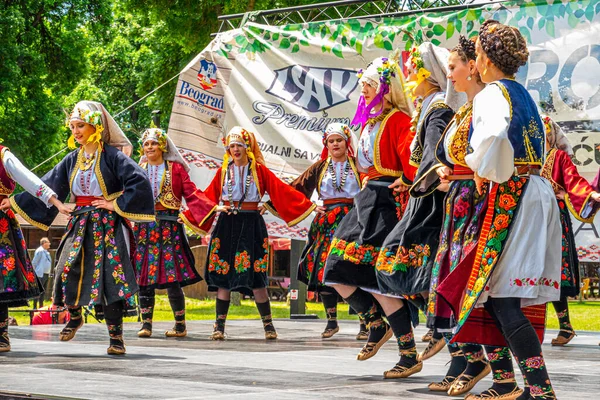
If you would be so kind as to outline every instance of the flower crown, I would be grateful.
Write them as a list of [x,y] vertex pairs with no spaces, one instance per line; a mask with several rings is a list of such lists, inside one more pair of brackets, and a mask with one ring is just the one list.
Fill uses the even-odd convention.
[[86,109],[75,108],[71,114],[69,118],[66,123],[68,125],[71,119],[79,119],[91,125],[98,126],[98,125],[102,126],[102,111],[93,111]]
[[546,133],[549,134],[551,131],[552,133],[552,121],[550,117],[548,116],[547,116],[543,118],[543,121],[545,128]]
[[[376,68],[380,76],[380,80],[379,78],[381,84],[385,84],[389,86],[391,82],[391,78],[396,76],[397,67],[397,63],[393,60],[386,58],[382,58],[382,65]],[[364,69],[359,69],[356,76],[357,76],[359,80],[363,77],[364,73]]]
[[[155,140],[159,145],[159,149],[163,152],[167,152],[167,136],[165,131],[161,129],[156,128],[152,128],[145,131],[141,139],[139,139],[139,142],[142,147],[144,143],[148,140]],[[141,147],[139,151],[143,152],[143,150]]]
[[[323,145],[326,145],[327,139],[331,134],[337,134],[341,133],[339,131],[335,131],[329,132],[328,129],[324,129],[322,137],[322,141]],[[342,133],[346,136],[346,141],[350,139],[351,137],[351,132],[350,128],[346,125],[344,125],[342,129]]]
[[410,52],[409,60],[410,62],[410,66],[413,70],[417,71],[422,68],[424,68],[424,63],[420,52],[417,47],[413,47]]
[[416,99],[416,95],[415,92],[417,87],[431,75],[431,72],[425,68],[424,62],[421,54],[418,47],[413,47],[410,51],[410,55],[405,65],[409,70],[415,73],[416,77],[410,81],[407,82],[405,86],[405,91],[411,98]]
[[[87,143],[91,143],[95,142],[100,143],[102,139],[101,135],[104,129],[102,122],[102,111],[92,111],[88,109],[75,108],[71,114],[66,122],[67,127],[69,126],[71,119],[80,120],[95,127],[96,129],[95,133],[90,136]],[[76,147],[75,142],[74,136],[72,134],[69,138],[67,143],[69,148],[73,149]]]
[[226,137],[222,138],[222,142],[225,147],[228,147],[231,142],[236,142],[236,138],[241,138],[243,142],[246,146],[248,149],[250,146],[250,135],[248,131],[242,128],[241,127],[241,131],[239,133],[237,132],[228,134]]

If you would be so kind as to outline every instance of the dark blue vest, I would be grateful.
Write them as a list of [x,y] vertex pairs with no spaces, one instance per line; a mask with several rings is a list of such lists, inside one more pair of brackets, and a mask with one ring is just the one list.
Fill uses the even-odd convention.
[[536,165],[542,167],[544,160],[545,136],[544,125],[539,114],[536,104],[526,89],[516,81],[508,79],[504,79],[490,84],[496,85],[500,88],[509,104],[511,116],[508,132],[508,137],[514,150],[514,165]]

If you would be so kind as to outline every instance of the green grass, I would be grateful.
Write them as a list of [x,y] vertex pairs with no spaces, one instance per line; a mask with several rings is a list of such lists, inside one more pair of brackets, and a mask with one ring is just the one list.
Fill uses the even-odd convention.
[[[569,304],[569,311],[571,322],[575,331],[579,330],[592,331],[600,331],[600,318],[597,317],[600,315],[600,301],[589,301],[580,303],[577,301],[571,301]],[[546,327],[550,329],[558,329],[558,321],[553,306],[549,305],[548,307]]]
[[[569,304],[572,324],[576,330],[600,331],[600,319],[596,316],[600,315],[600,302],[585,302],[581,303],[574,301]],[[186,298],[187,320],[213,320],[215,316],[215,300],[199,300]],[[228,319],[258,319],[259,315],[253,300],[243,300],[241,306],[231,306],[228,315]],[[154,321],[172,321],[173,317],[166,295],[157,295],[156,301]],[[272,314],[274,318],[289,318],[289,305],[284,302],[271,302]],[[326,318],[322,304],[308,302],[306,314],[316,314],[322,319]],[[549,305],[547,317],[547,328],[552,329],[558,329],[558,322],[553,307]],[[338,308],[338,318],[345,320],[356,320],[357,316],[348,315],[348,304],[339,303]],[[15,317],[20,325],[29,325],[29,317],[27,313],[21,312],[16,309],[11,309],[11,316]],[[127,318],[126,321],[133,322],[137,320],[136,318]]]

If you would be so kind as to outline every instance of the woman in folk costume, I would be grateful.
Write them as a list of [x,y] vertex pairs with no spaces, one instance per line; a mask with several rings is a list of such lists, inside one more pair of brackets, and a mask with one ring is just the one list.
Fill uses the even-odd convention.
[[[254,134],[240,127],[235,127],[230,130],[225,139],[226,151],[221,169],[217,173],[205,192],[206,197],[216,203],[223,201],[228,212],[219,214],[216,226],[211,236],[205,276],[210,290],[217,291],[216,312],[216,320],[211,340],[223,340],[227,313],[229,308],[231,291],[237,291],[249,295],[253,295],[264,326],[266,340],[277,339],[277,334],[272,322],[270,303],[267,290],[268,282],[268,235],[265,223],[258,206],[263,196],[268,193],[273,206],[279,210],[278,216],[292,226],[303,220],[317,207],[302,194],[277,178],[266,166]],[[205,231],[210,230],[216,213],[212,213],[199,228]]]
[[[457,111],[437,146],[443,164],[435,170],[444,184],[450,182],[450,187],[444,203],[444,214],[438,250],[434,257],[429,300],[427,308],[427,326],[443,334],[447,340],[452,338],[451,331],[453,327],[450,308],[442,301],[438,301],[435,291],[440,281],[444,280],[460,261],[465,259],[475,249],[487,207],[487,189],[481,195],[476,190],[472,172],[464,160],[469,147],[469,133],[472,128],[472,116],[473,98],[484,89],[485,85],[480,79],[476,66],[475,41],[459,36],[459,43],[450,53],[448,64],[449,73],[448,78],[452,81],[455,90],[467,94],[467,103]],[[430,384],[429,389],[433,391],[442,391],[454,396],[463,394],[471,390],[476,383],[493,370],[494,385],[479,395],[469,395],[469,399],[513,399],[520,395],[521,391],[516,384],[510,351],[504,346],[486,346],[486,350],[489,355],[489,365],[481,345],[449,343],[448,347],[451,357],[451,361],[448,371],[442,381]]]
[[[436,146],[455,112],[465,101],[465,96],[456,92],[447,77],[449,51],[427,42],[412,49],[406,65],[408,74],[406,89],[418,102],[417,112],[412,120],[415,136],[411,144],[410,164],[418,168],[414,182],[409,191],[411,195],[404,215],[384,241],[376,264],[376,274],[379,291],[384,294],[397,297],[407,296],[423,310],[427,298],[434,255],[437,249],[443,213],[443,201],[447,188],[441,187],[439,178],[435,172],[440,163],[437,158],[444,160],[443,154],[436,154]],[[389,321],[394,329],[394,323],[409,325],[408,307],[403,307],[391,315],[386,312]],[[418,362],[412,341],[410,347],[400,344],[404,360],[398,365],[405,366]],[[444,342],[440,336],[436,335],[430,340],[425,354],[433,354],[443,348]]]
[[[367,183],[355,198],[354,207],[342,221],[334,234],[325,270],[325,283],[334,287],[337,291],[367,323],[369,334],[367,343],[357,356],[358,360],[367,360],[376,354],[379,349],[392,335],[392,328],[383,320],[375,299],[379,302],[388,318],[403,306],[402,300],[380,295],[375,274],[375,263],[384,240],[400,218],[408,200],[408,188],[414,178],[415,170],[409,163],[410,144],[415,134],[411,132],[410,115],[413,111],[411,103],[405,95],[401,68],[395,59],[379,58],[373,61],[364,72],[359,72],[362,93],[353,124],[364,124],[359,143],[357,159],[360,171],[369,174]],[[414,348],[410,316],[405,312],[400,323],[404,330],[394,330],[402,352],[405,347]],[[385,378],[399,378],[418,372],[414,365],[385,371]],[[399,193],[395,197],[393,188]]]
[[0,197],[1,201],[0,210],[0,234],[3,238],[0,242],[0,352],[7,352],[11,349],[8,331],[8,307],[16,307],[27,306],[29,299],[38,297],[43,290],[36,277],[35,270],[30,261],[23,235],[18,222],[11,208],[8,196],[12,195],[17,183],[48,208],[55,206],[58,211],[68,216],[71,210],[58,199],[56,193],[24,166],[8,148],[0,145]]
[[551,342],[553,346],[563,346],[571,341],[575,334],[570,322],[567,297],[575,297],[579,295],[580,288],[578,255],[576,249],[570,214],[582,222],[592,223],[599,206],[600,195],[578,172],[571,159],[573,151],[562,129],[549,116],[543,119],[546,130],[547,157],[542,172],[542,176],[550,181],[556,195],[560,211],[560,219],[562,227],[562,250],[561,291],[560,300],[552,303],[559,320],[560,330],[558,336]]
[[[70,341],[83,324],[82,306],[102,306],[110,337],[110,345],[107,352],[115,355],[126,354],[122,333],[122,319],[126,305],[135,306],[134,295],[138,290],[133,263],[133,234],[129,221],[146,222],[154,220],[154,206],[151,186],[144,171],[132,160],[114,147],[132,145],[102,104],[90,101],[80,101],[68,119],[72,135],[69,139],[69,147],[75,147],[75,141],[80,144],[80,148],[71,152],[41,179],[63,200],[71,193],[75,196],[76,207],[57,252],[58,259],[54,292],[54,304],[69,307],[70,321],[60,333],[60,341]],[[57,210],[47,208],[39,199],[27,193],[23,193],[11,198],[12,208],[34,225],[46,230],[57,214]]]
[[[155,289],[166,289],[175,320],[175,327],[165,332],[166,337],[182,337],[187,335],[185,320],[185,299],[182,287],[201,281],[201,277],[194,267],[195,260],[191,250],[183,227],[183,223],[195,232],[207,234],[199,229],[203,221],[217,206],[200,191],[191,180],[189,174],[189,167],[172,141],[162,129],[152,128],[144,131],[141,141],[143,154],[141,166],[145,169],[152,188],[157,222],[135,224],[134,231],[137,245],[135,259],[135,267],[138,284],[140,287],[139,300],[143,325],[138,333],[138,337],[150,337],[152,333],[152,320],[155,301]],[[183,198],[188,209],[181,211]]]
[[[560,299],[560,253],[561,231],[558,209],[550,183],[539,176],[544,159],[544,127],[535,103],[525,88],[514,80],[514,75],[528,60],[526,41],[517,29],[489,20],[482,25],[476,46],[476,65],[483,82],[489,84],[475,98],[473,103],[472,130],[465,162],[469,169],[473,171],[476,188],[480,196],[487,188],[488,204],[476,250],[458,265],[438,287],[437,293],[451,305],[457,324],[453,341],[486,344],[494,335],[487,329],[491,323],[481,323],[476,311],[484,307],[490,314],[498,329],[502,334],[519,365],[527,383],[524,393],[518,398],[555,398],[543,358],[539,335],[521,307],[534,306],[540,308],[543,320],[545,303]],[[475,323],[478,329],[462,329],[468,321]]]
[[307,284],[309,291],[317,291],[323,303],[328,319],[327,326],[322,334],[322,338],[329,338],[339,331],[337,320],[337,307],[338,295],[336,291],[323,283],[323,278],[325,263],[329,250],[332,236],[345,215],[352,209],[354,197],[359,193],[361,186],[360,176],[357,169],[352,146],[352,136],[350,128],[346,125],[341,123],[333,123],[328,125],[323,135],[323,149],[320,160],[315,163],[289,185],[310,199],[315,189],[324,205],[317,208],[319,212],[314,218],[309,231],[309,237],[300,259],[298,273],[298,279]]

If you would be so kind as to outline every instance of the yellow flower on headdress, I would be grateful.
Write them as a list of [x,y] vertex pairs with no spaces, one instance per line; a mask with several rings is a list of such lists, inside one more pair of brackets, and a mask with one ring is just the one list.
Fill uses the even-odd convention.
[[[96,130],[87,140],[86,144],[95,143],[101,143],[102,139],[102,133],[104,129],[102,122],[102,113],[99,111],[92,111],[85,109],[75,108],[69,118],[67,122],[68,127],[70,120],[80,120],[90,125],[94,126]],[[76,145],[75,140],[73,134],[71,134],[67,142],[69,149],[75,149]]]
[[405,92],[414,99],[416,98],[415,92],[417,87],[428,78],[432,73],[426,69],[420,52],[418,47],[413,47],[410,52],[410,55],[405,65],[410,75],[415,75],[405,84]]
[[165,154],[168,150],[167,135],[165,131],[159,128],[150,128],[145,130],[139,142],[141,144],[140,149],[140,155],[144,155],[143,145],[148,141],[153,141],[157,142],[159,146],[159,150]]

